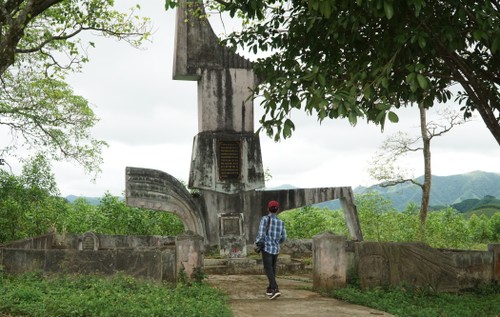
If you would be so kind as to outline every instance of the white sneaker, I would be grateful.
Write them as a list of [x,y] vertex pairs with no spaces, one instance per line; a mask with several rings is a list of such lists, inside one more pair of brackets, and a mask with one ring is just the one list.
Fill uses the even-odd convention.
[[274,291],[269,298],[272,300],[277,298],[282,294],[278,291],[280,290],[274,290]]

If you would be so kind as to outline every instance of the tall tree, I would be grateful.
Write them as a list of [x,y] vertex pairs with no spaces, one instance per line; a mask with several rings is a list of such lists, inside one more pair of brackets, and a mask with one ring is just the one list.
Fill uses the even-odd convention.
[[[384,127],[385,120],[398,121],[395,109],[408,105],[423,105],[427,108],[433,106],[435,101],[444,102],[451,98],[450,85],[458,83],[461,88],[457,96],[462,105],[463,116],[469,117],[477,110],[496,141],[500,143],[500,2],[495,0],[476,1],[466,0],[433,1],[427,0],[342,0],[334,1],[312,0],[214,0],[222,10],[244,18],[243,31],[231,34],[224,42],[230,46],[256,52],[264,52],[267,56],[257,59],[255,65],[263,81],[255,90],[255,95],[264,97],[262,102],[265,112],[260,122],[267,133],[277,138],[290,136],[295,127],[288,115],[294,109],[302,109],[311,114],[315,113],[320,121],[326,118],[347,118],[353,126],[361,117]],[[175,0],[166,0],[169,7]]]
[[149,19],[139,18],[135,13],[120,13],[113,9],[114,0],[0,0],[0,126],[6,127],[10,133],[10,142],[1,145],[0,154],[8,153],[13,154],[21,147],[36,151],[56,160],[69,159],[81,164],[87,172],[98,172],[101,161],[101,152],[106,143],[95,139],[90,135],[90,130],[98,121],[87,101],[83,97],[77,96],[65,82],[66,75],[70,72],[79,71],[83,63],[88,61],[87,50],[93,43],[84,43],[78,35],[85,31],[97,32],[102,35],[127,41],[136,47],[149,36]]
[[59,221],[64,215],[65,201],[61,198],[54,196],[59,193],[50,164],[45,157],[39,155],[29,159],[23,167],[22,173],[19,177],[0,169],[0,243],[13,240],[44,234],[51,230],[54,230],[58,227]]
[[[459,113],[448,110],[440,112],[440,120],[436,121],[427,121],[427,116],[425,106],[419,105],[420,123],[420,135],[417,137],[411,137],[406,133],[400,132],[387,138],[382,145],[372,160],[369,170],[370,175],[378,181],[382,182],[379,186],[386,187],[409,182],[414,184],[421,188],[422,194],[420,208],[420,222],[423,228],[426,222],[429,206],[431,188],[432,184],[431,153],[431,141],[436,137],[441,136],[447,133],[453,128],[466,122]],[[423,156],[424,174],[423,183],[416,180],[407,169],[401,167],[400,162],[408,153],[421,151]]]

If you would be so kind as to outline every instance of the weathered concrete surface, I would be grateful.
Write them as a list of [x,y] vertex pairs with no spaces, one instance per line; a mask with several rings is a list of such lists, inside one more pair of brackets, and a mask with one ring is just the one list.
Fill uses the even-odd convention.
[[280,287],[281,297],[275,300],[269,300],[265,293],[265,288],[267,285],[267,278],[263,275],[212,275],[208,277],[208,282],[228,294],[230,305],[235,317],[289,316],[342,317],[387,316],[393,316],[393,315],[380,311],[362,306],[350,304],[345,302],[323,296],[310,290],[312,286],[312,280],[310,275],[298,275],[282,277],[278,276],[277,281]]
[[491,252],[479,251],[439,250],[422,243],[393,243],[361,242],[355,244],[356,254],[358,261],[358,274],[362,288],[369,288],[388,285],[398,286],[406,283],[412,285],[420,287],[430,287],[437,291],[454,292],[472,287],[480,283],[488,283],[494,280],[493,267],[493,256]]
[[316,289],[332,290],[336,288],[341,288],[346,286],[347,282],[346,239],[345,236],[336,235],[326,232],[313,237],[313,288]]
[[169,174],[158,170],[132,167],[126,167],[126,204],[129,206],[171,212],[178,215],[187,230],[195,232],[202,236],[206,237],[205,226],[203,222],[203,217],[193,198],[182,183]]

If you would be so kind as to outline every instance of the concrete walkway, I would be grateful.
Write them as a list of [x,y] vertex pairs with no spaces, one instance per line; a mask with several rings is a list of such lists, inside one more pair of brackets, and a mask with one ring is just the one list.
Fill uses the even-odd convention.
[[393,316],[393,315],[373,309],[340,301],[332,298],[324,297],[310,290],[312,286],[312,279],[308,276],[291,275],[287,276],[279,276],[277,280],[282,295],[278,298],[274,300],[269,300],[265,294],[265,290],[267,286],[267,278],[263,275],[208,275],[208,282],[228,294],[230,305],[235,317],[291,316],[338,317],[385,316]]

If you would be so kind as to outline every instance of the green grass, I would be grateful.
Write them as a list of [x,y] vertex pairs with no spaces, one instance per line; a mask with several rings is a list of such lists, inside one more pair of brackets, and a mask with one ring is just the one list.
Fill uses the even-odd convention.
[[0,275],[0,316],[19,316],[48,317],[63,316],[67,317],[92,316],[106,317],[179,316],[215,316],[232,316],[224,294],[205,283],[194,283],[190,285],[181,284],[173,285],[141,281],[125,275],[117,275],[111,278],[84,275],[58,275],[47,278],[38,273],[31,273],[18,276]]
[[391,289],[376,288],[371,290],[363,291],[353,285],[346,288],[333,291],[330,295],[335,298],[356,304],[362,305],[390,313],[400,317],[500,317],[500,285],[487,285],[473,291],[459,294],[439,293],[414,288],[412,289],[395,288]]

